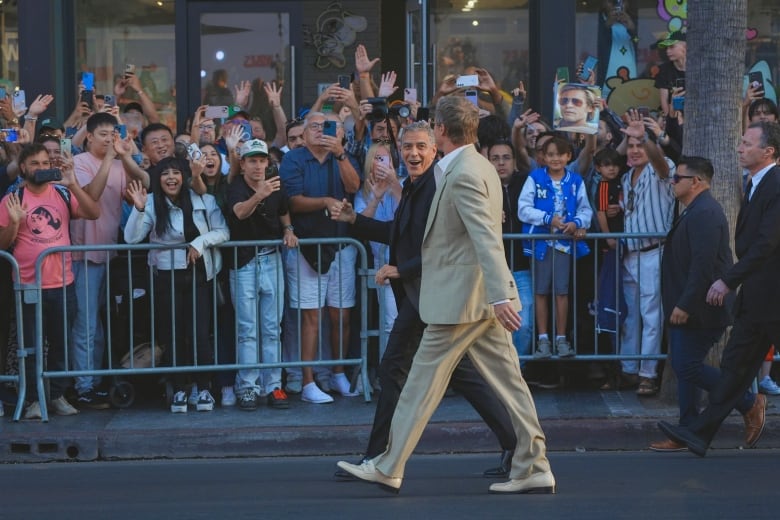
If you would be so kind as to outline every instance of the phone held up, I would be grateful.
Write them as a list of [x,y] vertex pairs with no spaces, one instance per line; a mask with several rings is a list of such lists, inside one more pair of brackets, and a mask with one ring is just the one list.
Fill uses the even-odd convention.
[[18,133],[16,129],[12,128],[8,128],[4,129],[0,129],[0,141],[12,143],[18,141]]
[[478,94],[477,90],[466,90],[465,93],[465,97],[472,103],[476,106],[478,107]]
[[33,174],[33,182],[36,184],[43,184],[49,182],[55,182],[63,180],[62,173],[60,169],[56,168],[50,169],[44,169],[36,170]]
[[119,137],[123,140],[127,138],[127,130],[126,125],[122,124],[117,124],[119,125],[115,125],[115,130]]
[[339,75],[338,78],[338,84],[340,88],[345,89],[350,89],[351,79],[349,75]]
[[750,71],[748,77],[748,83],[750,87],[757,91],[762,92],[764,91],[764,84],[763,75],[761,71]]
[[60,152],[62,156],[70,155],[72,150],[72,140],[69,138],[60,138]]
[[279,175],[279,171],[277,165],[271,162],[266,168],[265,173],[265,177],[266,179],[270,179],[278,176]]
[[331,136],[336,138],[337,126],[337,122],[330,120],[326,120],[323,124],[323,135]]
[[584,61],[582,67],[581,73],[579,75],[579,79],[584,82],[590,81],[591,77],[592,71],[595,71],[595,68],[599,60],[593,56],[588,55]]
[[204,115],[206,119],[223,119],[228,117],[228,106],[207,106],[205,110]]
[[12,103],[12,108],[14,113],[23,112],[27,110],[25,90],[17,90],[13,92]]

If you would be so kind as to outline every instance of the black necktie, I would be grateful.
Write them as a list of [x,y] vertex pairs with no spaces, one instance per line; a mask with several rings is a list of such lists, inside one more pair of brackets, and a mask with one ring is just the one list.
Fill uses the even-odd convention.
[[751,191],[752,191],[752,179],[749,179],[745,189],[745,195],[743,205],[747,205],[749,203]]

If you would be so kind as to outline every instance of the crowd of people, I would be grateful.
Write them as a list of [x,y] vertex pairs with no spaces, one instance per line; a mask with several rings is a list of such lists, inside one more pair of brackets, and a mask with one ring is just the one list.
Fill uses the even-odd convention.
[[[360,394],[340,361],[355,353],[358,295],[355,246],[347,244],[299,245],[299,238],[359,238],[368,244],[382,310],[376,321],[389,340],[380,348],[374,384],[381,395],[366,461],[379,455],[387,443],[391,418],[425,327],[425,306],[435,305],[421,288],[423,236],[444,160],[435,133],[440,121],[433,108],[474,88],[479,118],[473,147],[490,163],[503,191],[502,219],[505,259],[518,297],[522,326],[510,330],[529,382],[557,378],[559,364],[545,363],[606,350],[626,356],[656,356],[665,352],[664,337],[678,338],[677,308],[662,299],[666,237],[687,208],[678,188],[692,179],[712,180],[705,165],[681,156],[684,115],[671,101],[684,95],[685,34],[674,33],[660,43],[670,60],[656,80],[662,101],[659,113],[646,114],[634,109],[617,115],[584,84],[556,89],[564,123],[555,131],[539,113],[524,104],[524,84],[504,93],[487,70],[475,66],[461,72],[476,77],[477,86],[457,87],[455,75],[444,76],[428,109],[411,99],[400,101],[393,71],[383,73],[379,85],[372,80],[377,62],[358,44],[351,84],[334,83],[289,119],[282,106],[282,85],[243,81],[231,92],[219,75],[220,89],[211,89],[179,135],[160,122],[154,105],[131,69],[118,76],[113,93],[101,94],[80,87],[79,102],[66,122],[44,117],[53,96],[40,94],[23,113],[15,113],[8,98],[0,100],[0,116],[17,127],[18,141],[2,143],[0,247],[10,251],[20,266],[20,284],[36,284],[35,259],[53,246],[91,246],[92,250],[47,254],[40,270],[48,370],[92,371],[108,367],[106,329],[112,314],[110,294],[139,282],[112,265],[123,260],[105,245],[146,243],[168,247],[145,252],[147,298],[154,300],[154,326],[146,340],[160,346],[162,366],[300,363],[297,367],[177,372],[171,376],[171,412],[210,411],[217,404],[255,411],[263,400],[272,408],[288,408],[290,393],[317,405]],[[452,386],[472,403],[495,432],[504,453],[498,472],[506,475],[517,441],[507,412],[467,356],[454,366]],[[82,408],[108,408],[107,382],[94,375],[52,379],[48,406],[58,415],[72,415]],[[618,365],[592,364],[603,390],[632,388],[643,397],[659,392],[659,361],[624,359]],[[609,292],[589,276],[595,263],[619,294],[617,327],[596,337],[588,307]],[[761,124],[778,124],[778,107],[751,86],[745,97],[745,133]],[[28,357],[25,419],[41,418],[32,361]],[[771,378],[771,349],[760,372],[760,392],[778,396],[780,389]],[[35,338],[35,303],[25,302],[21,308],[24,339]],[[6,316],[12,316],[11,273],[5,265],[1,283]],[[593,232],[639,234],[645,236],[593,240]],[[259,241],[269,245],[219,248],[227,241]],[[690,418],[693,397],[681,398],[681,415]],[[5,322],[0,339],[5,347],[15,331]],[[741,409],[747,414],[758,400],[748,395]],[[582,134],[586,119],[599,132]],[[304,365],[319,360],[333,361],[329,367]],[[227,104],[225,113],[214,114],[215,103]],[[473,145],[455,135],[451,143]],[[747,180],[754,165],[743,163]],[[448,291],[446,279],[435,291]]]

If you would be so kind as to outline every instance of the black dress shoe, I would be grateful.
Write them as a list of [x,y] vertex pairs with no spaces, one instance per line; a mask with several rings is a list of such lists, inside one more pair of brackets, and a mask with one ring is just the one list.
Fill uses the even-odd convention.
[[665,421],[661,421],[657,423],[660,430],[670,439],[679,444],[685,445],[690,451],[700,457],[704,457],[708,448],[708,444],[703,440],[685,427],[675,426]]
[[[353,481],[358,480],[353,474],[348,472],[344,469],[338,468],[334,474],[334,479],[341,481]],[[368,460],[367,458],[363,458],[357,465],[362,464]]]
[[514,454],[514,450],[504,450],[501,455],[498,467],[488,469],[483,472],[483,476],[489,478],[507,478],[511,468],[511,462]]

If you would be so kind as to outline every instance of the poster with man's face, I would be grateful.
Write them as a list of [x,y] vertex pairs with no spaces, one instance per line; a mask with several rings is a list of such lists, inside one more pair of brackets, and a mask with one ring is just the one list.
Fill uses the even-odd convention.
[[599,106],[597,102],[601,94],[599,87],[576,83],[556,83],[555,88],[555,100],[553,118],[553,126],[555,130],[588,134],[598,134]]

